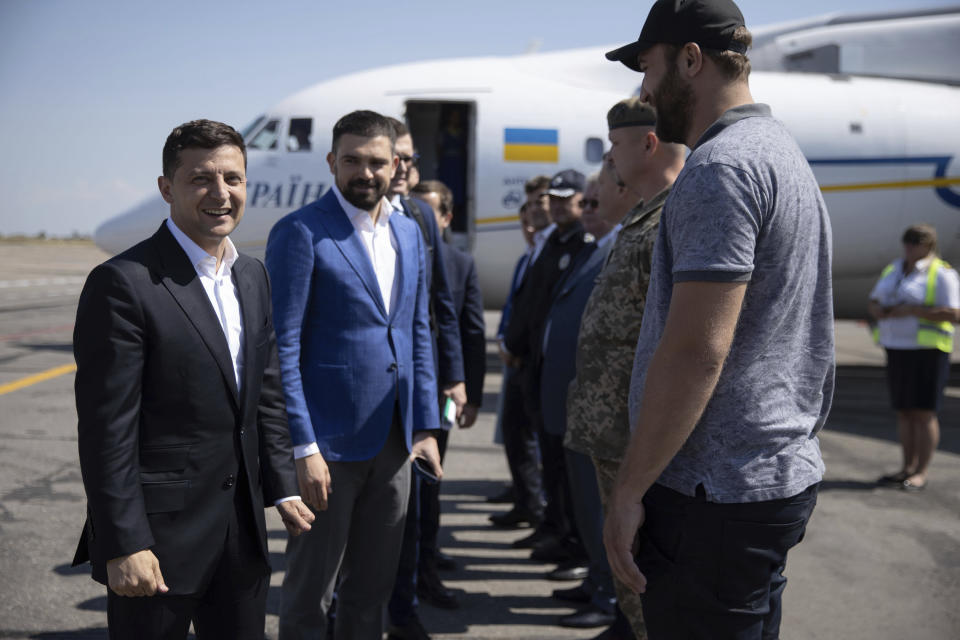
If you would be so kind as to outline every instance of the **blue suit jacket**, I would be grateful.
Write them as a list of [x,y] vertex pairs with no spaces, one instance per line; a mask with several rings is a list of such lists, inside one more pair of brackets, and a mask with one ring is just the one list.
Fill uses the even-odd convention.
[[560,282],[547,318],[549,329],[543,354],[540,388],[541,406],[545,432],[555,435],[563,435],[566,427],[566,402],[569,385],[576,375],[576,350],[581,318],[595,283],[613,243],[609,243],[601,250],[597,250],[595,244],[585,246],[578,256],[568,276]]
[[522,280],[521,275],[525,275],[525,272],[530,255],[524,252],[519,258],[512,275],[510,287],[506,301],[502,309],[501,318],[497,332],[498,337],[502,337],[505,333],[511,315],[513,299],[514,295]]
[[428,313],[428,293],[425,274],[425,251],[417,223],[394,213],[388,221],[398,244],[394,308],[387,314],[370,258],[358,234],[331,190],[317,201],[282,218],[269,233],[265,261],[271,278],[275,328],[291,436],[295,446],[316,441],[325,459],[335,461],[367,460],[375,456],[385,443],[397,405],[409,450],[413,431],[439,428],[437,394]]

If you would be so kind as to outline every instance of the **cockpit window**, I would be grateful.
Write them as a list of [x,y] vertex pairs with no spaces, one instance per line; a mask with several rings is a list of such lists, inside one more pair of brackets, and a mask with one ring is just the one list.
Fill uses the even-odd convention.
[[267,116],[263,115],[259,115],[256,119],[241,130],[241,135],[246,143],[248,143],[251,135],[267,120]]
[[279,119],[272,119],[258,131],[253,134],[252,138],[246,141],[248,149],[269,150],[273,150],[277,149],[279,133]]
[[291,152],[306,152],[311,150],[312,118],[291,118],[289,128],[287,142],[287,150]]

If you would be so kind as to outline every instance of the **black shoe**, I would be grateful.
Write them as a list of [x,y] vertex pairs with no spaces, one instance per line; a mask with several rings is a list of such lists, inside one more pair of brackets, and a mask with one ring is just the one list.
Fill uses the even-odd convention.
[[575,613],[563,616],[557,621],[560,626],[571,628],[591,628],[611,625],[615,620],[616,616],[612,613],[606,612],[593,606],[589,606]]
[[535,526],[540,522],[540,518],[535,514],[524,508],[515,507],[508,511],[503,513],[492,514],[489,519],[495,526],[505,528],[518,528],[524,526]]
[[414,616],[405,624],[401,626],[390,624],[387,630],[388,636],[388,640],[430,640],[430,636],[426,631],[418,617]]
[[548,535],[538,528],[534,532],[515,541],[510,545],[514,548],[532,548]]
[[584,580],[588,574],[588,568],[586,562],[579,560],[570,560],[561,563],[558,567],[546,574],[547,579],[553,581],[561,581]]
[[580,603],[589,603],[591,600],[591,595],[582,583],[574,587],[563,589],[555,589],[552,593],[553,598],[562,601]]
[[534,545],[530,557],[533,560],[543,562],[560,563],[570,559],[571,555],[560,538],[552,535],[548,535]]
[[512,504],[515,500],[515,494],[512,486],[507,486],[503,491],[495,495],[486,498],[486,503],[501,504]]
[[435,553],[435,565],[437,569],[445,571],[453,571],[457,569],[457,561],[451,556],[438,550]]
[[434,572],[430,571],[422,571],[418,573],[417,582],[417,594],[421,601],[443,609],[458,609],[460,606],[459,602],[453,592],[444,586],[438,575]]

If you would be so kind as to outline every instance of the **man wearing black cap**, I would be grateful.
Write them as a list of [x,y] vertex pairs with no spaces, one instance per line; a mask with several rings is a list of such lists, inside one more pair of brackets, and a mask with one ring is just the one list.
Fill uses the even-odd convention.
[[[796,143],[766,105],[754,103],[748,86],[749,62],[745,54],[751,40],[738,7],[729,0],[660,0],[653,6],[638,40],[606,55],[645,74],[640,97],[657,108],[656,134],[663,140],[683,143],[693,149],[664,206],[630,388],[630,418],[633,434],[610,501],[604,536],[612,569],[628,586],[643,594],[643,611],[650,638],[778,638],[787,551],[802,539],[824,470],[816,435],[826,420],[832,398],[834,373],[830,221],[815,178]],[[640,536],[635,558],[630,551],[639,528]]]
[[569,169],[552,176],[548,190],[550,201],[550,214],[555,227],[515,294],[510,320],[504,336],[504,346],[521,364],[520,378],[527,418],[539,436],[543,469],[543,483],[547,503],[542,522],[535,533],[532,557],[545,561],[564,561],[570,549],[561,542],[571,533],[573,527],[565,491],[562,439],[544,433],[540,405],[540,380],[543,328],[558,283],[565,275],[584,245],[584,231],[580,221],[585,178],[579,171]]

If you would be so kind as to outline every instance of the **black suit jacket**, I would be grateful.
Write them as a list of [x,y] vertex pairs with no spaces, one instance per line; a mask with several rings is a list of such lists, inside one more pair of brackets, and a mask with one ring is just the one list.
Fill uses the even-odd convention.
[[[247,532],[258,542],[264,571],[268,568],[264,507],[279,498],[298,494],[280,379],[267,276],[262,263],[241,254],[232,268],[243,320],[244,375],[239,393],[227,342],[213,308],[188,257],[164,224],[155,235],[92,270],[80,296],[73,343],[77,367],[75,386],[81,470],[88,501],[88,516],[73,564],[91,560],[94,579],[106,583],[106,561],[149,547],[156,555],[171,594],[193,594],[202,590],[221,554],[229,522],[254,523],[257,531]],[[240,478],[248,485],[234,502]]]
[[468,403],[479,407],[482,403],[483,385],[486,368],[486,344],[482,294],[478,282],[478,277],[473,256],[450,245],[445,245],[443,253],[448,281],[459,326],[459,333],[462,349],[465,377],[465,383]]

